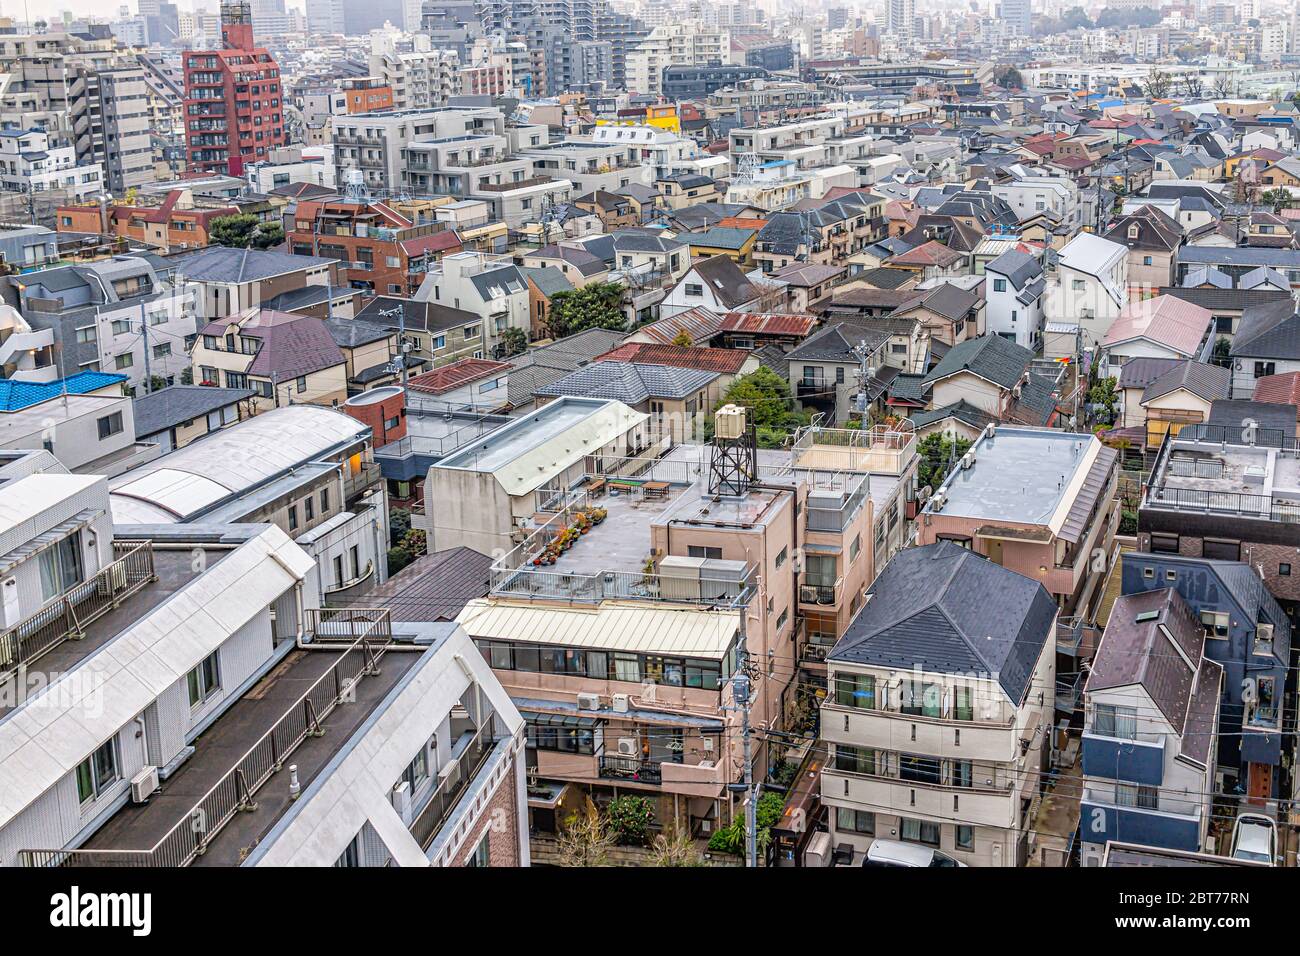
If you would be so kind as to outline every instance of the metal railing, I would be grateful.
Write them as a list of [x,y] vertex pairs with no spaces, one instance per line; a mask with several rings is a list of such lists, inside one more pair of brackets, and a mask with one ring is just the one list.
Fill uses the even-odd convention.
[[118,867],[184,867],[205,852],[210,842],[238,812],[256,809],[253,797],[305,739],[324,734],[323,722],[365,676],[378,674],[378,664],[391,640],[391,627],[387,609],[340,609],[308,609],[308,620],[314,622],[317,643],[341,642],[347,634],[357,635],[340,656],[262,736],[235,763],[219,781],[150,848],[138,850],[64,849],[23,849],[17,854],[21,865],[37,867],[64,866]]
[[599,761],[599,776],[603,778],[628,780],[657,785],[662,782],[662,774],[660,762],[625,756],[600,756]]
[[80,636],[88,625],[119,606],[123,600],[155,580],[152,544],[147,542],[113,542],[115,560],[88,580],[73,587],[29,617],[0,634],[0,681],[6,678],[20,667],[29,664],[67,639]]
[[829,585],[803,583],[802,577],[799,584],[799,602],[803,604],[813,604],[823,606],[830,606],[835,605],[840,582]]
[[495,740],[492,730],[494,715],[488,714],[481,727],[457,758],[455,768],[450,771],[412,822],[409,829],[423,850],[427,851],[456,805],[464,791],[481,769],[493,751]]

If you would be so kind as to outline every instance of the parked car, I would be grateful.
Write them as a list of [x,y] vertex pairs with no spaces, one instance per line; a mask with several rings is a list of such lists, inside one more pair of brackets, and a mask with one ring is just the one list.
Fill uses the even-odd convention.
[[968,866],[947,855],[933,849],[901,841],[878,839],[872,842],[863,860],[862,867],[963,867]]
[[1242,813],[1235,821],[1232,839],[1231,858],[1240,860],[1263,863],[1271,866],[1276,865],[1277,831],[1275,820],[1260,814]]

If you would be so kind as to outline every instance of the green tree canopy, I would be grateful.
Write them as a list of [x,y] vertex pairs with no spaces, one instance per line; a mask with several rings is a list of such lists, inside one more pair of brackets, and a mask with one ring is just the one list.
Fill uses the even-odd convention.
[[548,328],[553,338],[562,338],[593,328],[599,328],[620,331],[626,330],[627,321],[621,307],[623,287],[617,283],[594,282],[575,290],[556,293],[552,298],[547,323]]
[[267,249],[284,241],[283,226],[278,223],[264,223],[252,214],[236,214],[218,218],[213,221],[209,230],[209,240],[211,244],[229,247],[262,250]]
[[922,439],[918,445],[918,487],[930,486],[933,491],[937,491],[953,465],[971,446],[970,440],[959,437],[955,441],[943,432],[934,432]]

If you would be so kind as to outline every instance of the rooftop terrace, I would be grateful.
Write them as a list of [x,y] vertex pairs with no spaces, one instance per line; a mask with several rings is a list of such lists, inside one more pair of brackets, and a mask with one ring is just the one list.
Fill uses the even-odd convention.
[[1217,426],[1201,426],[1196,429],[1186,429],[1176,437],[1166,439],[1158,455],[1142,504],[1142,508],[1232,515],[1290,523],[1300,523],[1300,449],[1231,443],[1224,438],[1240,441],[1240,429],[1230,429],[1220,434]]

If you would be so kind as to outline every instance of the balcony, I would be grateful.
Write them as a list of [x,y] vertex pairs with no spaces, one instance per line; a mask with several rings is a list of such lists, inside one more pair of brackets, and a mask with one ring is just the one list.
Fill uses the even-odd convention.
[[150,542],[114,542],[113,549],[117,559],[88,580],[77,585],[27,618],[0,634],[0,679],[6,678],[20,667],[27,665],[66,640],[80,636],[88,625],[118,607],[123,600],[155,580],[152,546]]
[[842,582],[842,578],[829,585],[818,582],[809,583],[806,576],[801,576],[799,586],[799,604],[817,607],[834,607],[838,602],[838,597]]
[[948,717],[930,717],[893,710],[858,708],[836,703],[833,696],[821,705],[821,734],[827,742],[899,752],[920,753],[949,758],[1005,763],[1011,763],[1020,757],[1023,747],[1012,720],[982,719],[959,720]]
[[1081,707],[1084,679],[1085,674],[1079,673],[1056,678],[1055,708],[1058,713],[1071,714]]
[[1017,825],[1019,791],[1009,779],[1003,787],[956,787],[941,784],[862,774],[837,769],[829,765],[822,770],[823,793],[832,793],[839,799],[905,816],[1011,829]]
[[661,762],[626,756],[603,756],[599,757],[598,772],[601,778],[660,786],[663,780]]
[[436,790],[412,822],[409,829],[423,850],[427,852],[462,796],[492,754],[496,743],[493,734],[493,715],[489,714],[479,729],[462,745],[453,747],[453,753],[449,762],[440,772],[441,780]]

